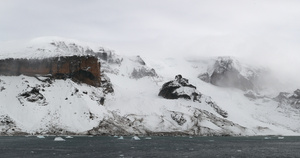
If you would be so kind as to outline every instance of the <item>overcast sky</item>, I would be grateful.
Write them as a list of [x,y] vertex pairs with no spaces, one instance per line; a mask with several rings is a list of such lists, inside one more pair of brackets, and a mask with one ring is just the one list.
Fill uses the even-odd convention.
[[292,63],[299,63],[300,44],[300,0],[295,0],[0,0],[0,42],[19,39],[28,39],[43,36],[58,36],[99,43],[99,45],[112,49],[121,54],[161,55],[170,56],[181,54],[206,55],[229,55],[266,60],[273,65],[279,62],[283,64]]

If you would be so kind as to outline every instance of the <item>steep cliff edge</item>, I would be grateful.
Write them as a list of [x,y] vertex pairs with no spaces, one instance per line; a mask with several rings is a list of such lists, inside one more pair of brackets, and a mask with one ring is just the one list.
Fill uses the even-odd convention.
[[22,74],[28,76],[47,76],[53,79],[62,79],[71,78],[74,82],[85,83],[94,86],[99,87],[101,83],[100,72],[100,63],[96,57],[92,56],[62,56],[58,57],[53,57],[41,59],[12,59],[14,58],[0,60],[0,75],[11,76],[17,76]]

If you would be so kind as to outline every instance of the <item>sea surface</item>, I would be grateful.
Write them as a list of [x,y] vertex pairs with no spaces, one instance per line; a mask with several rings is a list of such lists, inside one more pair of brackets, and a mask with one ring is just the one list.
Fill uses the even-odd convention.
[[126,158],[137,157],[147,157],[151,158],[156,157],[177,157],[182,158],[186,157],[205,158],[215,157],[224,158],[286,158],[300,158],[300,137],[169,137],[139,137],[141,140],[135,140],[131,137],[122,137],[104,136],[96,136],[92,137],[84,136],[73,136],[73,138],[66,138],[65,136],[61,136],[62,139],[51,136],[40,137],[34,136],[0,136],[0,158],[12,158],[16,157],[25,158],[67,157],[73,158],[76,157],[84,158],[101,157],[113,157],[117,158],[122,157]]

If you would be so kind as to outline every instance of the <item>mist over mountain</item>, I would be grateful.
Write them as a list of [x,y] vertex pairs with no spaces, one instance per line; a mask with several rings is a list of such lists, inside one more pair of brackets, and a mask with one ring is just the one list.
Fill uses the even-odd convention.
[[[299,120],[299,104],[298,83],[292,80],[298,75],[292,73],[291,77],[279,75],[282,69],[274,72],[275,67],[269,68],[269,59],[265,58],[266,62],[255,62],[231,56],[208,57],[187,55],[163,57],[144,55],[128,56],[100,46],[96,44],[58,37],[41,37],[28,41],[22,41],[17,43],[9,42],[2,45],[0,49],[0,122],[1,135],[33,134],[68,134],[117,135],[250,135],[299,135],[300,131]],[[52,59],[59,60],[68,57],[77,58],[91,57],[96,58],[100,64],[100,86],[96,86],[88,82],[84,82],[86,77],[93,79],[90,67],[86,66],[79,62],[79,67],[74,69],[77,65],[66,62],[62,63],[62,67],[67,63],[70,70],[64,71],[63,78],[53,77],[53,70],[51,75],[47,74],[25,75],[27,74],[9,75],[2,73],[7,69],[3,63],[6,59],[15,60],[25,60],[29,63],[33,60],[45,60]],[[82,72],[75,79],[71,76],[76,72]],[[285,81],[289,81],[290,86],[286,86]],[[290,80],[280,80],[285,78]]]
[[[236,0],[223,1],[219,0],[191,0],[184,3],[180,0],[169,0],[153,2],[142,0],[115,0],[105,1],[91,0],[87,3],[80,1],[64,0],[66,1],[54,0],[46,2],[31,0],[24,1],[16,0],[0,1],[0,43],[12,44],[9,48],[17,51],[18,47],[22,45],[26,47],[30,39],[41,36],[60,36],[89,42],[79,44],[84,47],[104,46],[116,51],[118,55],[141,56],[149,65],[155,57],[159,59],[171,58],[189,58],[229,56],[234,57],[242,63],[250,63],[250,65],[260,65],[269,69],[272,74],[267,83],[273,87],[278,86],[273,91],[294,91],[295,84],[299,86],[297,79],[300,77],[297,69],[300,65],[299,58],[299,32],[300,2],[296,0],[285,1],[261,0],[242,1]],[[14,40],[23,40],[16,44]],[[92,46],[90,42],[98,43]],[[4,50],[3,44],[1,44],[1,50]]]

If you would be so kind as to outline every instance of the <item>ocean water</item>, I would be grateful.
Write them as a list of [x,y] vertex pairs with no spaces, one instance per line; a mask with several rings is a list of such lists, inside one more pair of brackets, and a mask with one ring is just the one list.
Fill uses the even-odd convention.
[[98,157],[122,157],[126,158],[137,157],[177,157],[182,158],[186,157],[205,158],[213,157],[226,158],[277,158],[300,158],[300,137],[139,137],[140,140],[130,137],[125,136],[121,137],[99,136],[92,137],[84,136],[75,136],[67,138],[63,136],[60,138],[56,138],[53,136],[47,136],[43,137],[31,136],[27,137],[23,136],[2,136],[0,139],[0,157],[6,158],[20,157],[24,158],[57,157],[68,157],[72,158],[77,157],[83,157],[87,158]]

